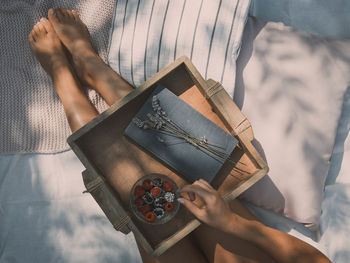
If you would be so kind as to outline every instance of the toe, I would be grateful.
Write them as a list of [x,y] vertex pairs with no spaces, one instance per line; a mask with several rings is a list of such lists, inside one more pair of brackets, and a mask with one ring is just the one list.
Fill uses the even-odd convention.
[[39,22],[37,23],[36,23],[32,31],[32,35],[35,41],[39,38],[39,34],[40,30],[38,26]]
[[45,18],[41,18],[40,22],[42,23],[45,28],[46,32],[53,32],[54,30],[52,26],[52,25],[49,20]]
[[44,26],[40,21],[37,26],[38,28],[38,35],[41,37],[45,36],[47,33],[47,32]]
[[33,37],[32,32],[28,35],[28,39],[30,43],[33,43],[34,42],[34,38]]
[[60,8],[56,9],[55,10],[55,11],[57,14],[59,20],[62,21],[66,18],[66,13],[64,9]]
[[52,8],[48,10],[48,17],[50,21],[50,22],[54,23],[58,23],[59,21],[59,19],[57,15],[57,11],[56,11],[57,9]]
[[77,22],[80,18],[79,19],[79,15],[75,10],[71,10],[72,15]]
[[71,10],[65,10],[66,16],[70,18],[71,19],[75,20],[74,16]]

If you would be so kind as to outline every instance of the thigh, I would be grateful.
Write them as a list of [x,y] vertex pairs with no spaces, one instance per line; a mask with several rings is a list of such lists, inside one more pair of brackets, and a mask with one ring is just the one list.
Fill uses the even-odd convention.
[[155,258],[151,256],[138,244],[138,246],[142,259],[144,263],[179,263],[177,262],[184,263],[204,263],[208,262],[206,258],[189,237],[187,236],[166,251],[161,255],[159,257]]
[[[241,262],[275,262],[272,258],[263,251],[252,244],[251,243],[229,234],[223,232],[203,224],[199,228],[195,230],[191,236],[198,246],[200,250],[204,253],[208,261],[212,263]],[[236,200],[234,200],[230,205],[231,209],[236,213],[245,218],[252,220],[257,220],[254,215],[250,213],[250,211]]]

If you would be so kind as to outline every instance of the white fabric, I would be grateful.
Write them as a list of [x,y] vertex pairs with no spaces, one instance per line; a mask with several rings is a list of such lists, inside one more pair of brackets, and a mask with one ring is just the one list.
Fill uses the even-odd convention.
[[332,262],[339,263],[346,263],[350,262],[350,251],[349,247],[350,241],[350,87],[349,87],[345,96],[342,117],[340,121],[335,145],[332,157],[330,171],[327,179],[323,203],[322,204],[322,211],[320,229],[322,237],[320,243],[325,249],[326,252],[332,260]]
[[108,56],[108,61],[111,67],[127,81],[134,86],[138,86],[161,69],[179,57],[185,55],[189,57],[205,79],[212,78],[221,82],[230,95],[233,95],[235,79],[236,61],[241,41],[242,34],[247,15],[250,2],[249,0],[222,0],[218,1],[206,0],[142,0],[138,1],[118,0],[116,6]]
[[345,96],[342,114],[339,124],[333,153],[322,204],[322,214],[320,220],[320,232],[312,232],[302,225],[280,215],[255,206],[248,203],[244,204],[265,224],[297,237],[322,251],[333,263],[346,263],[350,262],[350,252],[349,248],[350,240],[350,86]]
[[[88,28],[94,48],[102,58],[106,60],[108,41],[108,36],[111,25],[114,4],[114,0],[88,0],[82,1],[60,0],[18,0],[10,1],[1,1],[0,8],[0,125],[0,154],[25,153],[51,153],[70,149],[66,139],[71,133],[62,104],[53,87],[51,79],[42,67],[29,46],[28,36],[35,24],[43,17],[47,17],[48,10],[53,7],[58,7],[77,10]],[[92,102],[100,112],[105,110],[108,106],[95,91],[90,89],[88,93]]]
[[269,22],[265,26],[263,21],[250,19],[246,27],[240,56],[238,62],[237,84],[234,99],[239,105],[243,105],[243,111],[251,122],[256,140],[253,143],[266,159],[270,169],[269,175],[265,177],[245,192],[242,197],[246,200],[260,206],[267,208],[315,228],[319,221],[324,185],[329,166],[329,160],[332,152],[345,91],[350,82],[350,41],[329,39],[293,29],[278,23]]
[[114,229],[90,194],[81,194],[84,189],[81,173],[84,168],[71,150],[63,153],[51,154],[0,155],[0,263],[24,262],[47,263],[79,263],[83,262],[96,263],[114,262],[127,263],[140,263],[141,259],[132,233],[126,236]]
[[[45,263],[58,262],[68,263],[93,262],[105,263],[106,262],[137,263],[141,261],[132,235],[125,236],[115,231],[90,195],[81,193],[84,189],[81,177],[82,166],[72,151],[55,154],[0,155],[0,263],[27,262]],[[321,218],[321,240],[317,245],[313,242],[317,237],[301,225],[269,211],[249,205],[250,209],[264,222],[269,225],[296,236],[316,246],[329,255],[332,261],[336,263],[345,263],[350,262],[350,258],[348,246],[350,242],[350,222],[349,218],[350,198],[349,188],[350,176],[350,139],[349,135],[350,125],[350,107],[348,106],[341,123],[336,142],[322,208],[323,212]],[[242,80],[242,71],[250,56],[249,52],[241,54],[238,64],[239,65],[237,78],[239,84]],[[270,55],[279,55],[278,51],[270,49]],[[235,94],[236,100],[241,101],[242,94]],[[288,50],[290,46],[284,45],[279,51]],[[347,93],[347,105],[350,105],[350,92]],[[248,26],[262,27],[260,25],[249,22]],[[335,49],[337,55],[341,50]],[[314,42],[310,38],[308,43]],[[344,140],[346,144],[343,151]],[[251,49],[251,45],[246,48]]]

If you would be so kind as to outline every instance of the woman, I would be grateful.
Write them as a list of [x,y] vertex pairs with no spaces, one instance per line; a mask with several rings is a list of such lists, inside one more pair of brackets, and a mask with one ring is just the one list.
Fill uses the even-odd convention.
[[[140,253],[144,262],[267,262],[330,262],[323,254],[311,246],[291,236],[263,225],[243,206],[236,199],[229,204],[225,203],[216,190],[203,180],[199,180],[190,185],[185,186],[179,191],[189,197],[179,198],[179,202],[189,209],[203,224],[199,228],[172,247],[158,258],[152,258],[139,246]],[[60,9],[50,9],[48,13],[48,19],[43,18],[35,25],[28,38],[32,49],[40,63],[52,79],[54,88],[61,100],[70,126],[73,132],[97,116],[98,112],[88,99],[81,88],[81,84],[89,85],[99,92],[106,102],[111,105],[134,89],[108,66],[101,59],[93,50],[86,27],[75,11]],[[192,202],[196,198],[202,198],[205,205],[201,209]],[[65,49],[71,54],[71,60],[66,56]]]

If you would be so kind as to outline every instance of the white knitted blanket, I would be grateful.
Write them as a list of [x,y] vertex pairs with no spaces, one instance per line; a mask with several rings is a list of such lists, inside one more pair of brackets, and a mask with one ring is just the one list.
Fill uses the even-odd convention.
[[[0,7],[0,154],[9,153],[21,153],[38,152],[45,153],[62,151],[70,148],[66,143],[67,136],[71,133],[61,104],[52,87],[52,82],[32,53],[28,42],[27,37],[33,26],[42,16],[47,16],[47,10],[52,7],[60,7],[77,10],[81,15],[82,20],[87,24],[94,46],[104,60],[106,57],[109,32],[113,14],[114,0],[108,0],[26,0],[2,0]],[[107,107],[102,100],[94,91],[90,90],[88,95],[100,111]]]

